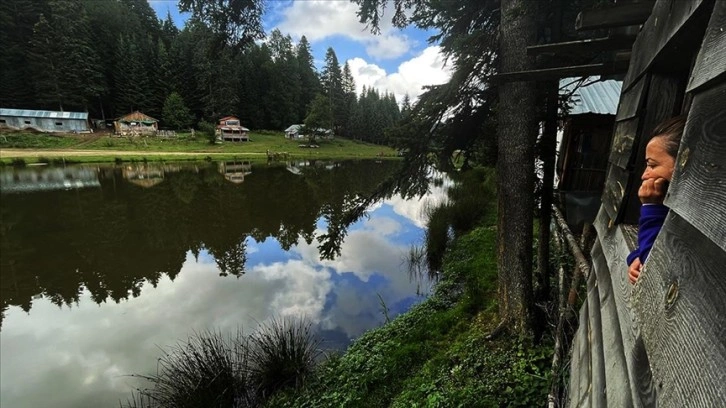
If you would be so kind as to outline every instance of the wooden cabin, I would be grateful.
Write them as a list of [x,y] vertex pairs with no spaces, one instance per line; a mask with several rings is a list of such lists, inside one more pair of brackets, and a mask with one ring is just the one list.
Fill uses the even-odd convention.
[[222,140],[239,142],[240,141],[249,141],[248,132],[250,130],[242,126],[239,118],[232,116],[227,116],[220,119],[217,126],[217,136]]
[[284,130],[285,134],[285,137],[291,139],[299,139],[306,138],[306,137],[303,132],[304,126],[303,124],[295,124],[290,126]]
[[29,130],[47,133],[87,133],[91,132],[89,125],[87,112],[70,112],[0,108],[0,129],[4,128],[11,130]]
[[[308,135],[303,124],[296,124],[290,126],[284,130],[286,138],[293,139],[308,139]],[[322,139],[333,139],[334,134],[332,130],[328,129],[319,128],[315,130],[316,137]]]
[[115,134],[122,136],[141,136],[156,135],[158,128],[158,120],[147,115],[139,111],[136,111],[118,118],[114,122],[114,128]]
[[[570,381],[567,406],[574,407],[716,407],[726,405],[726,234],[726,19],[726,1],[702,0],[660,0],[648,3],[652,8],[640,29],[633,45],[618,107],[602,201],[595,223],[597,237],[591,252],[592,268],[587,278],[587,295],[579,314],[579,326],[571,349]],[[664,204],[671,209],[635,286],[628,282],[626,256],[635,247],[640,203],[637,194],[644,165],[644,151],[649,133],[660,121],[682,113],[689,115],[676,162],[676,169]]]
[[601,198],[607,167],[607,161],[616,113],[621,90],[621,81],[610,79],[602,79],[598,76],[581,78],[565,78],[560,80],[559,94],[568,101],[567,108],[562,113],[562,131],[558,138],[559,144],[557,166],[557,189],[564,214],[571,229],[578,231],[582,229],[583,224],[593,222],[601,203]]

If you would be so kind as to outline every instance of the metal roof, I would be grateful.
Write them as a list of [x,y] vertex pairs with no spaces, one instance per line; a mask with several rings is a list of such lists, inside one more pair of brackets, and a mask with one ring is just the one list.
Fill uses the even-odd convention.
[[87,120],[88,116],[88,112],[66,112],[54,111],[36,110],[14,109],[0,108],[0,116],[23,117],[48,118],[76,119]]
[[158,122],[158,120],[143,113],[138,110],[120,117],[116,120],[127,122],[134,122],[134,121],[138,122],[149,121]]
[[622,82],[614,80],[608,80],[600,81],[598,76],[583,78],[564,78],[560,80],[560,95],[568,95],[572,94],[569,104],[570,108],[569,115],[576,115],[589,113],[598,114],[616,114],[621,92]]

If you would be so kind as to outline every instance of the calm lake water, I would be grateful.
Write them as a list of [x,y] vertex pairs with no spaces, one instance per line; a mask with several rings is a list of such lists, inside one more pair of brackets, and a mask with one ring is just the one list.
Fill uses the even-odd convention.
[[6,168],[0,169],[0,278],[2,309],[0,320],[0,407],[117,407],[140,383],[128,374],[152,374],[163,349],[185,340],[196,331],[247,332],[274,316],[305,316],[314,321],[327,348],[343,348],[366,330],[381,325],[385,319],[379,295],[392,318],[423,299],[430,291],[430,282],[409,278],[403,261],[411,244],[421,244],[423,235],[422,207],[446,195],[441,186],[422,199],[406,200],[396,195],[373,206],[367,216],[350,226],[335,260],[320,260],[318,238],[337,222],[350,198],[372,191],[398,163],[362,161],[358,162],[307,162],[272,165],[243,162],[180,164],[131,164],[105,167],[93,166]]

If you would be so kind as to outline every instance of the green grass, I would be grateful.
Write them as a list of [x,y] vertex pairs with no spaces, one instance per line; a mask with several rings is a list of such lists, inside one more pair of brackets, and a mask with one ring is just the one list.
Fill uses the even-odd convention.
[[81,143],[84,138],[83,136],[75,135],[58,136],[29,133],[0,133],[0,148],[22,148],[45,149],[57,149],[70,148]]
[[[90,135],[53,136],[42,134],[18,133],[7,133],[0,136],[0,148],[16,148],[62,150],[67,151],[67,156],[83,162],[112,161],[119,155],[103,154],[109,151],[123,151],[124,160],[177,160],[181,158],[174,153],[186,153],[194,155],[193,159],[200,159],[209,156],[218,159],[267,157],[268,152],[278,159],[344,159],[367,158],[396,158],[395,150],[388,147],[346,139],[339,137],[332,140],[318,140],[318,148],[304,148],[299,146],[307,142],[285,139],[282,132],[250,132],[250,142],[225,142],[221,144],[211,144],[198,132],[196,138],[192,138],[190,134],[182,133],[175,139],[165,139],[153,137],[142,137],[136,138]],[[98,154],[92,157],[75,155],[73,149],[98,150]],[[8,163],[14,156],[12,152],[3,152],[2,162]],[[28,163],[34,162],[33,158],[25,158]],[[159,158],[158,153],[169,155]]]

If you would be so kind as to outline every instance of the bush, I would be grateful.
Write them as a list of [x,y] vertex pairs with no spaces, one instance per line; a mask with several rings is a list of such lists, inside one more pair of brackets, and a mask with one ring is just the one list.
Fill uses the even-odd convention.
[[199,132],[203,134],[206,139],[211,143],[209,144],[213,144],[217,141],[216,133],[216,129],[215,125],[209,122],[204,121],[200,121],[198,124]]
[[155,408],[160,407],[256,407],[262,405],[269,396],[281,389],[300,386],[313,371],[319,355],[318,347],[320,342],[313,333],[311,323],[301,319],[273,319],[268,323],[260,325],[258,331],[247,337],[239,331],[234,335],[225,336],[219,332],[208,331],[194,334],[186,343],[180,343],[173,347],[159,359],[157,374],[150,375],[134,375],[149,382],[151,387],[137,390],[127,402],[127,407]]

